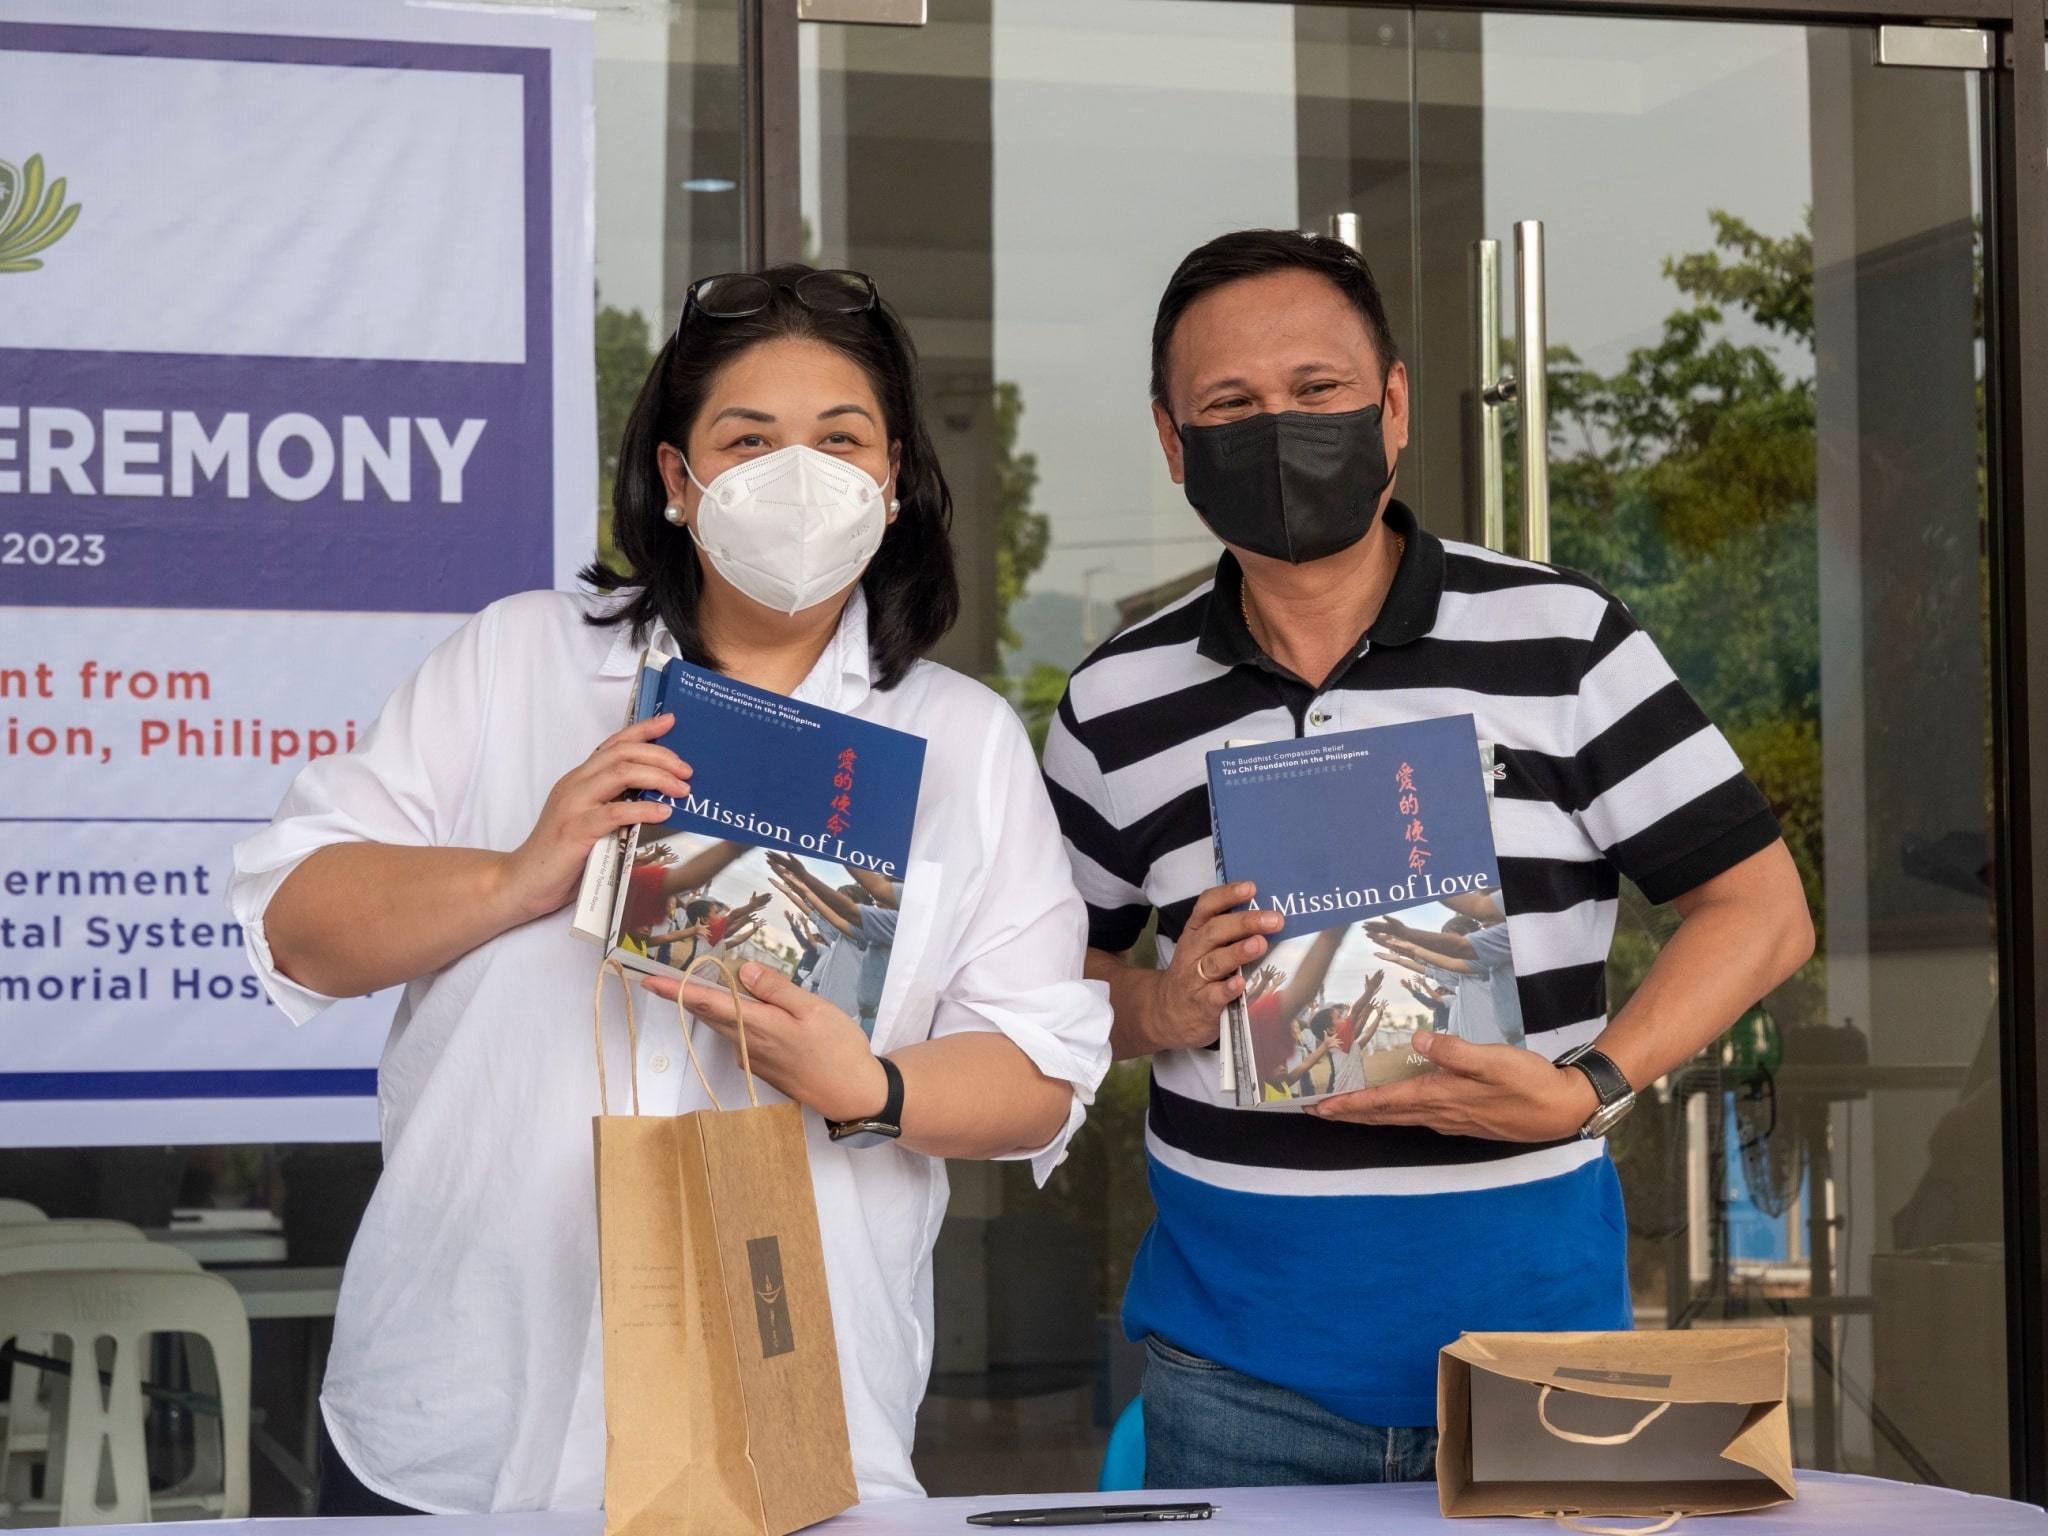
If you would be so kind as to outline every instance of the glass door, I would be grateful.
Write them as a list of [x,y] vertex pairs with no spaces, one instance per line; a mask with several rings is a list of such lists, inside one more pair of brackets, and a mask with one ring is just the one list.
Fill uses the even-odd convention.
[[[2007,1489],[1995,930],[1991,875],[1978,76],[1965,71],[1880,66],[1868,29],[1421,12],[1420,158],[1471,177],[1487,234],[1506,241],[1514,220],[1542,219],[1547,259],[1549,558],[1590,573],[1630,604],[1772,801],[1804,880],[1820,934],[1817,956],[1697,1063],[1667,1080],[1613,1141],[1627,1194],[1638,1326],[1702,1327],[1781,1322],[1793,1333],[1795,1436],[1802,1463],[2004,1494]],[[1674,920],[1626,885],[1608,979],[1610,1009],[1622,1006]],[[1518,421],[1507,415],[1507,524],[1514,543]],[[1460,349],[1424,335],[1428,368],[1478,355],[1469,327]],[[1468,529],[1484,489],[1466,463]],[[1481,422],[1467,368],[1467,434]],[[1436,304],[1451,322],[1482,309]]]
[[[999,682],[1036,726],[1087,649],[1207,578],[1216,548],[1163,470],[1147,411],[1147,340],[1159,289],[1188,248],[1236,226],[1346,230],[1378,273],[1414,380],[1417,418],[1401,481],[1427,526],[1450,539],[1484,536],[1472,244],[1541,219],[1547,252],[1549,557],[1590,573],[1631,604],[1772,800],[1805,880],[1821,935],[1817,957],[1694,1064],[1658,1085],[1613,1141],[1628,1199],[1637,1325],[1698,1328],[1773,1322],[1793,1331],[1795,1440],[1802,1463],[2005,1493],[2005,1311],[1990,795],[1977,76],[1878,66],[1870,29],[1206,0],[932,0],[925,28],[806,25],[801,36],[802,200],[808,255],[872,272],[912,325],[927,364],[933,425],[955,493],[969,608],[944,660]],[[932,1493],[1092,1486],[1109,1425],[1137,1387],[1137,1359],[1115,1327],[1125,1273],[1146,1220],[1143,1063],[1118,1066],[1066,1164],[1042,1192],[1019,1166],[958,1164],[937,1264],[938,1352],[916,1458]],[[1608,979],[1611,1009],[1627,1000],[1675,919],[1625,888]],[[1509,544],[1516,542],[1518,420],[1503,412]]]

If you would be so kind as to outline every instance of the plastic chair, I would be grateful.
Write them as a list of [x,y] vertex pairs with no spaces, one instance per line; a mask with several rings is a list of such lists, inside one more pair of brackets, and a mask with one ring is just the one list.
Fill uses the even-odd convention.
[[0,1247],[0,1276],[47,1271],[108,1270],[204,1273],[203,1266],[191,1255],[167,1245],[143,1242],[114,1248],[97,1241],[62,1241],[42,1244],[22,1244]]
[[[0,1502],[18,1502],[30,1497],[33,1467],[47,1460],[50,1442],[50,1418],[54,1381],[37,1368],[17,1358],[5,1373],[6,1391],[0,1397]],[[73,1241],[37,1244],[21,1243],[0,1247],[0,1275],[48,1271],[106,1270],[117,1263],[121,1269],[200,1273],[198,1260],[176,1248],[142,1242],[112,1247],[103,1241]],[[18,1350],[46,1357],[52,1351],[49,1338],[28,1334],[16,1340]]]
[[11,1198],[0,1198],[0,1226],[28,1223],[39,1223],[47,1220],[45,1213],[39,1208],[28,1202]]
[[78,1241],[89,1242],[145,1244],[149,1241],[140,1228],[124,1222],[93,1218],[34,1221],[0,1224],[0,1248],[26,1243],[41,1244]]
[[[42,1270],[0,1276],[0,1340],[32,1336],[69,1341],[70,1374],[56,1378],[46,1484],[42,1497],[0,1503],[0,1525],[136,1523],[165,1518],[243,1518],[248,1510],[250,1340],[246,1312],[232,1285],[216,1276],[176,1269],[108,1269]],[[196,1334],[210,1346],[213,1369],[190,1396],[211,1398],[211,1404],[192,1404],[219,1424],[218,1453],[205,1447],[193,1477],[174,1489],[150,1495],[144,1432],[144,1370],[152,1334]]]
[[[51,1220],[45,1219],[0,1222],[0,1252],[21,1244],[45,1245],[58,1242],[119,1243],[145,1247],[147,1239],[140,1229],[128,1223],[108,1219],[86,1218]],[[20,1394],[11,1392],[8,1398],[0,1398],[0,1408],[20,1399]],[[37,1341],[25,1340],[21,1347],[37,1351]],[[100,1267],[115,1267],[112,1258],[103,1258]],[[7,1407],[7,1420],[13,1421],[13,1408]],[[5,1462],[0,1460],[0,1472],[4,1472]]]
[[1144,1487],[1146,1455],[1142,1399],[1141,1395],[1133,1397],[1114,1424],[1106,1447],[1098,1484],[1098,1491],[1115,1492],[1138,1490]]
[[[0,1274],[36,1269],[111,1268],[126,1263],[113,1257],[116,1244],[124,1251],[148,1254],[163,1251],[148,1243],[139,1229],[123,1222],[92,1219],[50,1221],[37,1213],[38,1219],[0,1225]],[[29,1466],[46,1453],[49,1427],[49,1394],[41,1372],[18,1361],[0,1377],[8,1385],[0,1403],[0,1499],[26,1494]],[[36,1335],[17,1340],[20,1350],[46,1355],[50,1341]],[[50,1253],[52,1249],[86,1249],[94,1257],[70,1262]],[[30,1249],[42,1256],[33,1262],[14,1263],[5,1256]],[[146,1257],[133,1268],[188,1267],[181,1265],[162,1266]]]

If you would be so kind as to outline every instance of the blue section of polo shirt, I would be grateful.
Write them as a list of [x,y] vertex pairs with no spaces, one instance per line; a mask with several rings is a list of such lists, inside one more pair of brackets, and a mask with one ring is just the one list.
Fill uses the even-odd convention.
[[1123,1327],[1133,1341],[1154,1333],[1180,1349],[1302,1394],[1352,1422],[1383,1427],[1434,1424],[1438,1350],[1465,1331],[1619,1330],[1632,1327],[1622,1194],[1612,1163],[1603,1156],[1565,1175],[1496,1189],[1398,1196],[1279,1196],[1242,1193],[1203,1183],[1150,1162],[1149,1177],[1158,1213],[1137,1254],[1124,1302]]

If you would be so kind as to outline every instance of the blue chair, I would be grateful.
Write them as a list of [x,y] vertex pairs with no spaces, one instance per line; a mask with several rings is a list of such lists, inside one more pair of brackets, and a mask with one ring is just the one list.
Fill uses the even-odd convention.
[[1138,1490],[1144,1487],[1146,1456],[1142,1396],[1134,1396],[1115,1422],[1107,1444],[1098,1483],[1098,1491],[1115,1492]]

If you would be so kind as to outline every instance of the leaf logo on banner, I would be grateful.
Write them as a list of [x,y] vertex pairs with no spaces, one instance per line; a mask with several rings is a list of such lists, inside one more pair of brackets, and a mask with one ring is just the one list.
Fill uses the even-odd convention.
[[80,205],[64,206],[66,183],[61,177],[45,190],[42,156],[33,154],[22,168],[0,159],[0,274],[38,271],[44,263],[36,257],[68,233],[81,211]]

